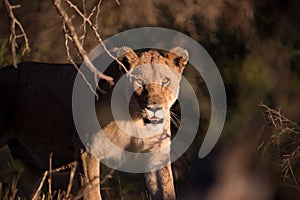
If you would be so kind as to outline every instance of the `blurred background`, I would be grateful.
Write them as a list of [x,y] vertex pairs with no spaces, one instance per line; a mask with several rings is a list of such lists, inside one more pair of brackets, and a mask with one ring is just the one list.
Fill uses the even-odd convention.
[[[285,200],[300,199],[300,137],[299,132],[300,110],[300,3],[296,0],[154,0],[150,1],[130,0],[120,0],[120,4],[113,0],[102,0],[98,24],[101,37],[105,39],[122,31],[143,26],[154,26],[168,28],[184,33],[197,41],[205,48],[217,65],[222,76],[226,89],[228,104],[227,117],[221,137],[213,151],[205,158],[199,159],[197,154],[209,123],[210,115],[210,100],[205,84],[199,75],[195,74],[192,66],[185,72],[195,89],[200,102],[201,118],[199,132],[192,146],[173,166],[177,195],[179,199],[234,200],[266,200],[270,199]],[[28,36],[31,51],[22,56],[20,52],[25,48],[23,41],[19,41],[18,61],[36,61],[56,63],[69,63],[65,50],[62,23],[52,1],[22,0],[11,0],[10,4],[21,4],[20,8],[14,10],[16,16],[22,24]],[[143,177],[119,172],[115,172],[105,184],[107,199],[147,199]],[[0,66],[13,64],[9,40],[10,30],[10,21],[4,2],[0,0]],[[88,31],[84,45],[87,51],[92,50],[99,43],[92,33]],[[97,3],[97,0],[86,1],[86,10],[90,11]],[[74,13],[73,21],[80,32],[80,18]],[[82,1],[73,1],[82,10]],[[263,103],[269,107],[259,106]],[[78,63],[81,59],[75,59]]]

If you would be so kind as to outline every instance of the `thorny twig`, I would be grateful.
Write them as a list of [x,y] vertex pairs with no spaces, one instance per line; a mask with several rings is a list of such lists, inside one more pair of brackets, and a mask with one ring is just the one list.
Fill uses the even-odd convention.
[[264,116],[266,120],[266,125],[270,125],[273,130],[271,135],[264,139],[258,147],[257,152],[262,151],[263,157],[267,150],[272,148],[273,145],[275,145],[277,149],[277,153],[280,159],[279,168],[281,172],[282,176],[283,183],[296,189],[300,190],[299,182],[299,178],[295,174],[295,169],[299,169],[295,167],[295,163],[299,162],[300,158],[300,147],[298,142],[300,141],[299,129],[299,125],[282,115],[281,108],[273,109],[262,103],[258,105],[264,109]]
[[295,189],[300,189],[300,187],[294,172],[293,168],[292,163],[298,159],[299,159],[300,147],[300,146],[298,147],[297,147],[295,151],[294,151],[289,155],[290,154],[284,155],[282,157],[282,164],[281,162],[280,167],[282,170],[283,174],[283,178],[285,182],[289,181],[289,173],[291,177],[291,179],[292,183],[293,181],[292,187],[297,188]]
[[[19,20],[15,17],[13,10],[17,8],[21,7],[21,5],[11,5],[9,1],[10,0],[4,0],[11,22],[10,23],[10,32],[11,32],[10,36],[11,48],[13,59],[13,64],[16,69],[17,67],[17,55],[16,50],[18,47],[17,40],[22,37],[25,43],[25,47],[23,51],[22,50],[22,54],[23,56],[26,52],[26,51],[30,52],[29,41],[26,33],[22,25]],[[17,33],[17,27],[21,33]]]
[[[82,18],[83,22],[84,23],[88,23],[97,39],[99,43],[100,44],[101,44],[106,53],[122,67],[126,72],[129,76],[133,76],[131,74],[123,64],[113,55],[111,53],[104,44],[99,32],[98,31],[98,24],[94,24],[91,20],[92,15],[93,16],[95,9],[100,9],[101,1],[99,1],[98,5],[94,7],[91,13],[87,18],[84,13],[80,11],[80,9],[70,0],[65,0],[66,3],[72,8],[73,8],[76,13]],[[96,15],[96,20],[98,17],[97,15],[101,13],[98,13]],[[117,0],[118,5],[120,4]],[[100,12],[99,10],[96,12]]]
[[69,40],[73,41],[72,40],[72,38],[68,33],[67,28],[64,22],[63,23],[63,27],[65,39],[65,46],[68,59],[76,69],[80,75],[81,75],[83,79],[89,88],[96,97],[98,100],[98,95],[94,89],[93,88],[91,84],[92,83],[89,83],[85,75],[84,74],[79,68],[72,58],[71,54],[70,56]]
[[[108,83],[113,84],[113,78],[102,73],[98,71],[88,56],[88,55],[81,42],[80,43],[80,38],[79,38],[71,19],[68,14],[63,8],[61,4],[60,0],[53,0],[54,2],[54,4],[58,12],[62,18],[64,22],[70,33],[69,34],[72,39],[72,41],[74,44],[77,50],[81,57],[83,61],[84,60],[86,65],[89,69],[92,72],[98,77],[107,81]],[[84,14],[80,12],[83,15],[81,15],[85,20],[86,21],[90,21]]]
[[[99,0],[97,5],[93,7],[90,13],[87,13],[85,4],[85,0],[82,0],[83,6],[83,12],[70,0],[64,0],[65,3],[76,12],[78,16],[82,19],[82,23],[80,27],[83,29],[83,33],[79,36],[76,31],[71,18],[68,14],[64,9],[62,5],[60,0],[53,0],[56,8],[63,20],[63,24],[65,37],[65,44],[68,58],[78,71],[88,85],[93,94],[98,98],[98,96],[92,86],[87,80],[83,73],[81,73],[78,67],[73,60],[70,54],[70,49],[68,45],[68,41],[72,41],[76,48],[81,58],[85,63],[88,68],[94,73],[95,84],[97,88],[101,90],[98,86],[98,79],[96,78],[101,78],[105,80],[110,84],[114,84],[113,82],[113,78],[102,73],[98,71],[89,58],[86,51],[83,46],[87,32],[87,25],[91,28],[93,33],[107,54],[121,66],[130,77],[133,76],[121,62],[108,50],[103,41],[98,30],[98,20],[100,13],[100,9],[102,1],[103,0]],[[91,20],[94,15],[96,19],[96,24]],[[117,0],[117,4],[120,4]]]
[[285,117],[286,116],[282,115],[281,110],[280,108],[274,109],[273,109],[262,103],[259,106],[263,108],[264,110],[264,115],[267,124],[271,124],[274,129],[276,130],[285,129],[283,130],[289,133],[300,133],[298,129],[299,129],[298,124]]
[[101,8],[102,0],[99,0],[98,4],[97,5],[97,9],[96,18],[95,16],[96,20],[95,24],[97,31],[99,27],[99,19],[101,11]]

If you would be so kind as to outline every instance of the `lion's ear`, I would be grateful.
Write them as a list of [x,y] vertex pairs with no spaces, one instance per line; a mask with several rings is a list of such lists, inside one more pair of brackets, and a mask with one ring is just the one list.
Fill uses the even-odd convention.
[[116,55],[117,59],[129,70],[138,64],[139,60],[139,58],[136,54],[131,48],[124,46],[119,48],[114,48],[113,51]]
[[189,56],[188,51],[180,47],[175,47],[167,52],[166,57],[167,58],[173,61],[174,64],[178,67],[178,71],[181,73],[182,73],[185,67],[188,62]]

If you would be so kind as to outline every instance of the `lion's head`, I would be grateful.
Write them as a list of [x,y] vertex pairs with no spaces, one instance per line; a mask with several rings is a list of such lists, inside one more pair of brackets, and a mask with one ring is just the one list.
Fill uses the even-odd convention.
[[169,121],[170,109],[178,97],[180,80],[181,80],[181,76],[188,61],[188,52],[182,48],[176,47],[165,53],[161,53],[155,50],[151,50],[143,52],[139,55],[129,48],[127,47],[123,47],[119,49],[118,48],[119,60],[128,71],[130,87],[134,90],[130,97],[129,109],[131,117],[135,121],[140,121],[145,126],[155,126],[159,124],[163,124],[165,121]]

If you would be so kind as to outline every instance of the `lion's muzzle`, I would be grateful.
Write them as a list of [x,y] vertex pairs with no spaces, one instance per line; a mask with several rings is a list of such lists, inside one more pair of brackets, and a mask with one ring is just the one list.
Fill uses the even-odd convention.
[[147,124],[160,124],[164,122],[164,111],[162,106],[158,104],[153,104],[155,105],[148,105],[146,108],[145,106],[145,110],[148,116],[144,117],[144,123]]

